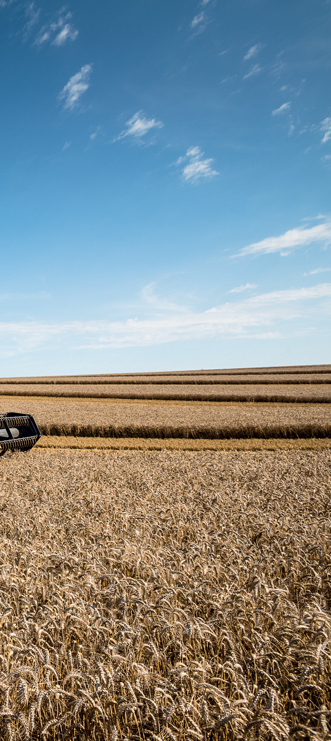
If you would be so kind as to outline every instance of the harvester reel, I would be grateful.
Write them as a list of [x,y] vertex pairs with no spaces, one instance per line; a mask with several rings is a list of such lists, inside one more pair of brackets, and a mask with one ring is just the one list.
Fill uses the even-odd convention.
[[31,449],[40,438],[40,432],[32,416],[31,415],[15,413],[0,414],[0,456],[4,455],[7,450],[25,452]]

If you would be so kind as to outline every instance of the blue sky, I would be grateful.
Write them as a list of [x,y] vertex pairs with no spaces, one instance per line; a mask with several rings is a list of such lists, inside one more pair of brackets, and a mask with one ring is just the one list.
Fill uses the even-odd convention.
[[0,185],[1,303],[0,340],[1,375],[120,372],[196,368],[294,364],[331,363],[331,189],[330,0],[115,0],[75,0],[65,5],[47,0],[0,0],[0,88],[1,110]]

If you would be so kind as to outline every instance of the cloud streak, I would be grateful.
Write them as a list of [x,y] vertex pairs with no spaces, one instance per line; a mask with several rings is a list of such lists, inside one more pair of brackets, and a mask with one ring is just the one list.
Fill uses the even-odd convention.
[[235,287],[232,289],[227,292],[229,293],[242,293],[248,290],[253,290],[258,287],[257,286],[256,284],[246,283],[246,284]]
[[327,267],[329,268],[318,268],[305,273],[304,272],[304,277],[308,277],[308,276],[320,274],[331,271],[331,268]]
[[289,101],[280,106],[280,107],[273,110],[272,112],[272,116],[277,116],[282,115],[289,111],[291,106],[291,102]]
[[205,15],[204,11],[199,12],[201,13],[196,14],[192,20],[190,25],[193,30],[205,22]]
[[130,138],[134,140],[139,141],[153,130],[163,128],[164,123],[153,118],[148,118],[144,116],[143,111],[138,111],[126,122],[125,127],[113,141],[114,142],[122,140],[126,138]]
[[244,75],[243,79],[245,80],[258,75],[262,70],[262,69],[259,64],[256,63],[256,64],[252,66],[250,70]]
[[186,152],[186,154],[177,160],[176,164],[182,167],[182,176],[185,181],[194,184],[196,184],[202,180],[211,179],[219,174],[213,167],[214,159],[212,158],[205,158],[203,153],[199,147],[190,147]]
[[88,90],[90,83],[90,76],[92,69],[92,64],[89,64],[82,67],[80,71],[71,77],[58,96],[60,100],[64,101],[64,108],[70,110],[76,107],[82,95]]
[[328,142],[331,138],[331,117],[327,117],[322,121],[321,126],[320,128],[322,133],[324,133],[324,135],[322,139],[322,143],[324,144]]
[[258,242],[250,244],[244,247],[237,256],[256,255],[279,253],[282,255],[287,255],[298,248],[308,246],[312,244],[318,244],[324,247],[331,246],[331,220],[327,220],[317,225],[310,227],[300,227],[289,230],[283,234],[276,237],[270,237]]
[[69,346],[70,348],[108,350],[119,348],[141,347],[188,340],[229,339],[268,339],[281,337],[285,326],[285,332],[291,336],[306,331],[307,319],[311,320],[315,317],[319,325],[322,319],[328,321],[331,314],[331,283],[326,283],[307,288],[297,288],[270,292],[233,302],[227,302],[203,312],[190,311],[168,302],[159,303],[153,292],[153,286],[146,286],[144,300],[152,309],[156,304],[157,313],[150,317],[130,319],[123,321],[97,321],[57,323],[53,324],[40,322],[0,322],[0,356],[5,357],[20,354],[48,346],[57,347]]
[[37,36],[35,41],[35,45],[40,46],[49,41],[53,46],[63,46],[68,41],[74,41],[77,37],[79,32],[73,25],[71,22],[72,15],[70,12],[64,13],[60,11],[55,21],[51,23],[44,25]]
[[258,43],[250,47],[244,57],[244,61],[248,61],[258,55],[263,47],[262,43]]

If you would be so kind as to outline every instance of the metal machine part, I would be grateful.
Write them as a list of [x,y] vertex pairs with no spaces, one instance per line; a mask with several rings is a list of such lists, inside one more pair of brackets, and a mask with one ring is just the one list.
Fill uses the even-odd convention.
[[10,413],[0,414],[0,456],[4,454],[7,450],[24,452],[31,449],[40,438],[40,432],[32,416],[26,414]]

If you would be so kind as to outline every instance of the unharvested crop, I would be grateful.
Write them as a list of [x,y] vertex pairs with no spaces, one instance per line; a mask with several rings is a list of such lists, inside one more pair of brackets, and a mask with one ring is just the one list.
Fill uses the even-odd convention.
[[157,404],[103,403],[99,401],[59,401],[35,400],[31,398],[20,400],[18,408],[23,412],[29,411],[34,417],[42,433],[49,435],[67,435],[113,437],[206,438],[281,437],[331,437],[331,425],[330,406],[326,404],[264,404],[252,405],[233,404],[185,405]]
[[51,384],[35,383],[9,384],[1,383],[0,388],[1,395],[24,396],[32,397],[37,396],[52,397],[130,399],[214,401],[263,402],[314,402],[318,403],[331,402],[331,384],[271,384],[203,384],[141,384],[137,383],[129,384],[79,384],[75,383],[67,384]]
[[84,741],[190,741],[329,740],[331,717],[330,646],[331,627],[330,486],[331,453],[112,453],[49,452],[36,450],[26,456],[14,456],[3,459],[0,470],[0,580],[1,620],[0,645],[0,738]]

